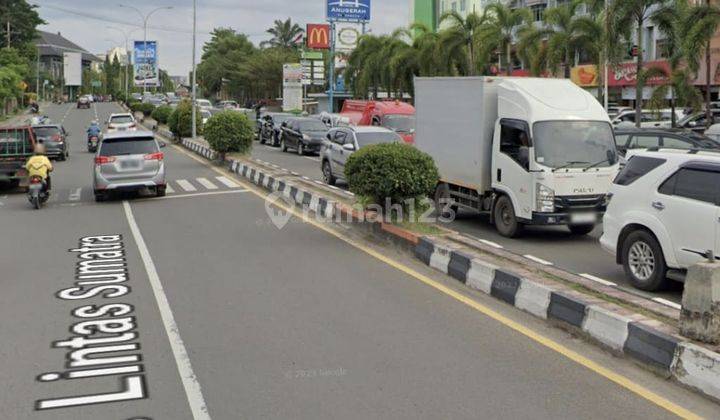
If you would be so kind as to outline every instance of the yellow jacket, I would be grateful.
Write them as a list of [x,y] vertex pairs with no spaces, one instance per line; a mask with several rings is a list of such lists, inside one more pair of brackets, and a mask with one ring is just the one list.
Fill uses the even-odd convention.
[[48,158],[43,155],[35,155],[28,160],[26,164],[26,168],[28,172],[28,177],[36,176],[40,176],[43,180],[47,178],[49,172],[53,170],[52,164]]

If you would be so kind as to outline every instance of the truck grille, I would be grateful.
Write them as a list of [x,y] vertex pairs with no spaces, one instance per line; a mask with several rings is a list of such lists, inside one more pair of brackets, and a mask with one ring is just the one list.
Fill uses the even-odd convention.
[[566,213],[579,212],[598,211],[603,212],[606,210],[605,205],[605,195],[586,195],[582,196],[555,196],[555,202],[556,212],[564,212]]

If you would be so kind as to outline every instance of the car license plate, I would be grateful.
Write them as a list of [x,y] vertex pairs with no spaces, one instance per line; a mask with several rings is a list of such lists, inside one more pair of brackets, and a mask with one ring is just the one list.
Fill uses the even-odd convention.
[[591,224],[597,222],[598,218],[596,213],[578,213],[571,215],[571,223],[576,224]]
[[118,131],[125,131],[128,129],[125,127],[120,127],[119,126]]
[[140,166],[139,162],[131,161],[123,161],[120,163],[120,167],[123,169],[136,169],[140,167]]

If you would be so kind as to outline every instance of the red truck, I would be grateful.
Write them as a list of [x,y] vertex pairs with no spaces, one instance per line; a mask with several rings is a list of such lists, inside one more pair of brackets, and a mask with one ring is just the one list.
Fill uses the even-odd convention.
[[372,125],[381,126],[392,130],[399,134],[407,144],[414,144],[415,122],[415,109],[412,105],[396,100],[375,101],[355,100],[348,100],[344,102],[341,115],[348,118],[351,124],[359,126],[365,126]]
[[24,127],[4,128],[0,127],[0,182],[9,182],[16,187],[24,180],[26,176],[25,165],[27,161],[33,154],[36,141],[32,128],[28,126]]

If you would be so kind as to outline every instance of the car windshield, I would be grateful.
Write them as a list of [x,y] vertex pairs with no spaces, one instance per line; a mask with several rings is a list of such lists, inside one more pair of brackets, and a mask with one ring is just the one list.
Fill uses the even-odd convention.
[[416,127],[415,116],[411,115],[386,115],[383,120],[383,126],[397,132],[402,133],[413,133]]
[[357,133],[356,135],[359,146],[363,147],[374,144],[387,143],[398,142],[403,140],[396,133],[392,132],[371,132],[369,133]]
[[110,123],[113,124],[128,124],[133,122],[133,118],[131,116],[127,115],[122,115],[124,116],[114,116],[110,119]]
[[327,131],[328,129],[324,123],[319,120],[303,120],[299,122],[300,130],[305,131]]
[[100,151],[100,156],[138,155],[141,154],[150,154],[158,151],[158,146],[153,137],[143,137],[141,138],[126,138],[106,139],[102,141]]
[[52,136],[61,134],[61,130],[57,127],[37,127],[33,129],[36,137],[43,138],[50,137]]
[[535,158],[537,163],[550,168],[569,167],[587,167],[591,165],[598,167],[608,167],[614,165],[617,159],[616,147],[611,127],[608,123],[596,121],[548,121],[534,123],[534,130],[533,145],[535,149]]

